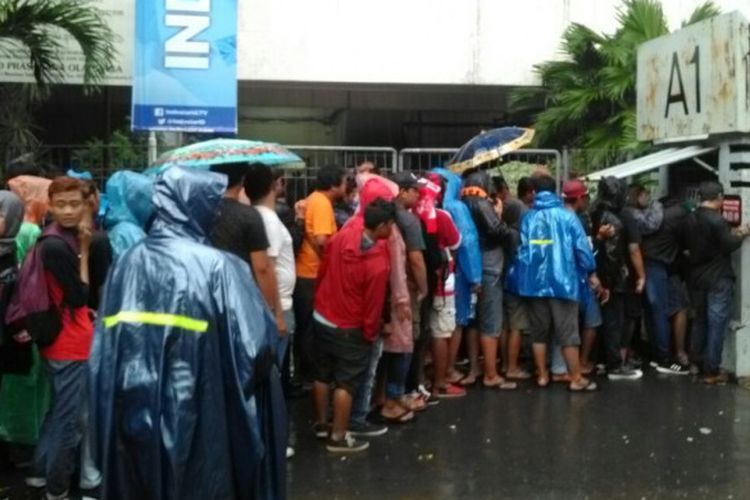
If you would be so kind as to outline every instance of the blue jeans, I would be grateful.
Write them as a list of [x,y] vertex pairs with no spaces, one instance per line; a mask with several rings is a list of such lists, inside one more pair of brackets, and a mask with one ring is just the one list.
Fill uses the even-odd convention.
[[50,377],[52,388],[52,401],[44,420],[35,452],[32,473],[34,477],[46,478],[47,492],[51,495],[61,495],[69,490],[71,477],[79,459],[78,450],[86,424],[88,389],[88,366],[86,361],[56,361],[44,359],[44,363]]
[[648,316],[657,357],[660,362],[671,360],[671,331],[669,318],[670,306],[669,298],[670,294],[669,278],[667,267],[662,263],[646,260],[645,264],[646,278],[646,296],[648,304]]
[[405,385],[410,366],[412,359],[412,353],[383,353],[383,359],[385,364],[386,378],[386,398],[389,400],[399,400],[405,393]]
[[696,315],[693,325],[691,341],[691,357],[696,364],[702,365],[704,374],[714,375],[719,373],[722,358],[723,346],[731,315],[734,290],[734,281],[729,278],[722,278],[707,290],[693,290],[693,299]]
[[377,369],[383,349],[383,340],[379,336],[373,343],[368,369],[362,383],[356,392],[353,403],[350,421],[355,423],[362,424],[366,423],[366,418],[370,411],[371,399],[376,377]]

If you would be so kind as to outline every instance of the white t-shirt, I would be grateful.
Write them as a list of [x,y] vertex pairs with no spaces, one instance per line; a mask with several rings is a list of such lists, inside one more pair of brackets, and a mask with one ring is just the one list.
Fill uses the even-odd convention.
[[296,280],[295,260],[292,237],[274,210],[264,206],[255,206],[262,217],[269,245],[267,252],[269,256],[275,259],[276,272],[282,309],[286,311],[292,308],[292,296]]

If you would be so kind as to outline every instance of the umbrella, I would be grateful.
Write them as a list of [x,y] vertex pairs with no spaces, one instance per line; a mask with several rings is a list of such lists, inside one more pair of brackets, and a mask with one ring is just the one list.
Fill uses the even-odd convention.
[[449,162],[447,168],[456,173],[460,173],[466,170],[480,166],[486,163],[497,159],[530,143],[534,136],[534,129],[515,127],[504,127],[482,132],[473,138],[463,146],[459,150]]
[[255,141],[235,139],[215,139],[197,143],[170,151],[159,157],[145,173],[150,174],[157,174],[175,165],[191,168],[208,169],[213,166],[234,163],[258,163],[270,166],[276,166],[291,169],[304,168],[304,162],[300,157],[278,144]]

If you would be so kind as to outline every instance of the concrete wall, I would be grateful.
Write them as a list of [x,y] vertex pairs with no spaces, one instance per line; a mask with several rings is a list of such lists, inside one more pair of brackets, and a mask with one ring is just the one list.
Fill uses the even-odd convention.
[[[621,0],[526,0],[522,1],[490,0],[383,0],[374,3],[361,0],[241,0],[239,16],[239,79],[244,80],[447,84],[529,85],[536,83],[532,70],[533,64],[558,56],[560,37],[570,22],[578,22],[600,31],[612,31],[617,24],[615,14]],[[674,30],[702,0],[661,0]],[[715,0],[725,12],[740,8],[750,17],[750,2],[746,0]]]

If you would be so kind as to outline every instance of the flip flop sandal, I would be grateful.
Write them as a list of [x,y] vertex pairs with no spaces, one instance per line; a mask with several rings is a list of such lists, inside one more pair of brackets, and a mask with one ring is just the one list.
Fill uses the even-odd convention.
[[508,373],[506,373],[506,378],[512,380],[527,380],[533,377],[532,376],[529,372],[527,372],[522,370],[520,371],[512,374]]
[[574,388],[572,384],[568,386],[568,392],[593,392],[599,389],[598,388],[597,384],[591,380],[588,380],[586,384],[580,387],[576,387]]
[[403,413],[399,414],[398,416],[390,417],[381,414],[380,418],[385,424],[390,425],[401,425],[413,422],[416,417],[414,412],[405,409]]
[[483,388],[488,389],[501,390],[506,391],[510,391],[517,390],[518,386],[516,382],[512,382],[507,380],[503,380],[502,382],[499,381],[495,383],[488,384],[483,382],[482,384]]
[[[546,377],[542,378],[536,378],[535,383],[535,385],[539,388],[547,388],[549,387],[551,382],[550,381],[549,377]],[[544,382],[541,381],[543,380]]]
[[474,375],[468,374],[462,378],[458,381],[458,385],[462,386],[463,387],[470,387],[475,385],[478,383],[480,375]]
[[[421,412],[425,411],[429,408],[427,404],[424,400],[418,399],[412,399],[413,402],[410,405],[401,400],[398,401],[398,404],[406,411],[417,412]],[[415,402],[417,401],[421,401],[421,404]]]

